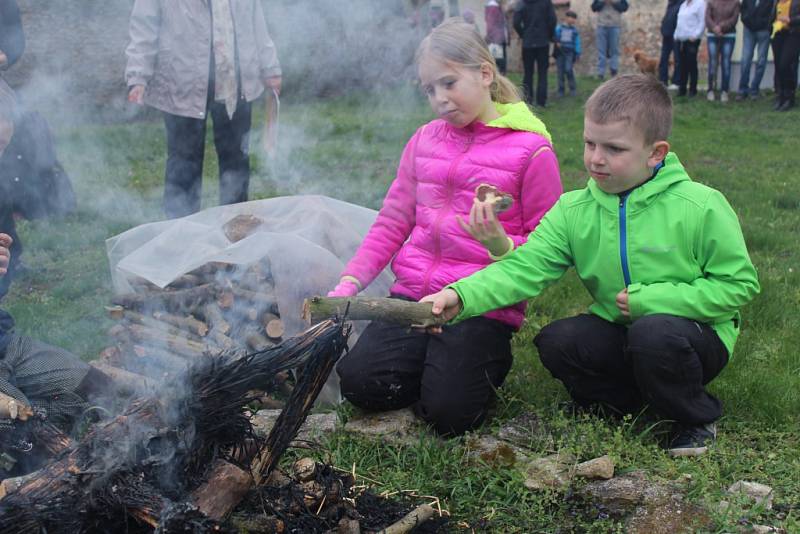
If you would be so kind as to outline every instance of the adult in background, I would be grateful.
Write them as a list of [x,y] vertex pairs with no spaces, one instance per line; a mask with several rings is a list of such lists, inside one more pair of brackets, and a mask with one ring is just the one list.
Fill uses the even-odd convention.
[[692,97],[697,94],[697,81],[698,75],[697,56],[705,25],[705,13],[706,5],[705,0],[686,0],[680,5],[674,37],[679,58],[679,87],[678,96],[686,96],[688,84],[688,96]]
[[[760,85],[766,68],[770,38],[770,24],[775,0],[742,0],[741,9],[741,19],[743,24],[741,66],[739,85],[736,101],[741,101],[749,97],[754,100],[758,98]],[[750,78],[750,72],[753,60],[753,55],[757,48],[756,67],[752,82]]]
[[591,8],[597,15],[596,44],[598,52],[598,76],[601,80],[605,77],[606,64],[607,60],[611,77],[617,74],[619,67],[619,39],[622,20],[622,14],[629,8],[627,0],[593,0]]
[[130,22],[130,43],[126,51],[128,61],[125,75],[129,91],[129,101],[154,107],[164,113],[168,150],[164,198],[165,214],[171,218],[184,216],[200,210],[202,175],[207,115],[213,118],[214,140],[219,160],[220,204],[228,204],[247,201],[249,185],[249,133],[251,126],[251,105],[265,90],[279,92],[281,85],[281,71],[275,47],[268,33],[261,2],[257,0],[135,0]]
[[720,99],[722,103],[728,102],[729,98],[728,94],[729,90],[731,73],[731,61],[736,38],[736,25],[738,21],[740,10],[739,0],[708,0],[705,15],[709,61],[708,72],[708,87],[707,98],[710,102],[715,100],[716,79],[717,67],[721,66]]
[[533,85],[533,71],[535,63],[537,72],[537,86],[535,94],[536,104],[541,107],[545,107],[547,99],[547,73],[549,62],[550,43],[553,42],[557,20],[554,8],[551,0],[523,0],[518,5],[514,14],[513,25],[515,30],[522,40],[523,78],[524,95],[527,103],[532,104],[534,100]]
[[484,14],[486,29],[485,39],[490,51],[495,59],[499,72],[504,75],[506,74],[507,62],[508,29],[504,11],[498,0],[488,0],[485,5]]
[[16,0],[0,0],[0,70],[4,70],[10,67],[21,57],[25,47],[25,38],[21,22],[20,11]]
[[795,106],[795,96],[798,80],[798,57],[800,53],[800,0],[778,0],[773,11],[772,38],[773,57],[775,66],[775,86],[776,100],[774,108],[777,111],[787,111]]
[[[677,22],[678,12],[683,0],[668,0],[666,11],[662,19],[661,26],[662,44],[659,65],[659,80],[673,90],[677,90],[680,69],[679,64],[679,55],[675,44],[674,35]],[[669,61],[671,55],[674,63],[672,77],[670,85],[669,70]]]

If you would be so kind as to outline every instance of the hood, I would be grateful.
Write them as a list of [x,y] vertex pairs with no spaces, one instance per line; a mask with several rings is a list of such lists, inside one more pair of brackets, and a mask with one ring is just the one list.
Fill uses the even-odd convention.
[[[670,152],[665,159],[663,166],[654,177],[632,190],[627,201],[628,209],[635,211],[647,207],[655,197],[677,183],[691,180],[674,152]],[[607,193],[600,189],[595,180],[590,178],[588,188],[591,194],[600,205],[612,211],[617,211],[619,203],[619,198],[618,194]]]
[[500,116],[486,124],[486,126],[498,128],[505,128],[520,131],[527,131],[541,135],[546,138],[548,142],[552,142],[551,136],[542,120],[534,115],[527,105],[523,102],[510,103],[506,104],[494,102],[495,107]]

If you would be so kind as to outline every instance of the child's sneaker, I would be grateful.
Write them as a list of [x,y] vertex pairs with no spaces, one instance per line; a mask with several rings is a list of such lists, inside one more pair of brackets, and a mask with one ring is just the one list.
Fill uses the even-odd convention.
[[707,93],[707,99],[710,103],[711,102],[715,101],[715,95],[713,90],[709,90]]
[[668,447],[667,451],[671,457],[683,457],[698,456],[707,452],[709,446],[715,442],[716,438],[716,426],[713,422],[708,424],[699,426],[678,426]]
[[726,91],[722,91],[720,95],[720,102],[723,103],[727,103],[729,100],[729,96],[727,92]]

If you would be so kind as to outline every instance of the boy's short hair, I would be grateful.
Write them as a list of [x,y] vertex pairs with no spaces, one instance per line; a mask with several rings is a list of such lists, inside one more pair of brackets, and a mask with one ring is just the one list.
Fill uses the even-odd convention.
[[599,124],[625,120],[637,128],[643,134],[645,144],[668,140],[672,125],[672,103],[670,95],[662,83],[653,76],[645,74],[630,74],[617,76],[599,86],[585,103],[585,117]]
[[569,17],[577,19],[578,17],[577,13],[571,10],[567,10],[565,14],[566,17]]

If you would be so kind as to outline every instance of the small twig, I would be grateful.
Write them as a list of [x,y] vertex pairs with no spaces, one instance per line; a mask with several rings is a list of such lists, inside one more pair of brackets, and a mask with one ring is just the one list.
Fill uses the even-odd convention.
[[377,534],[405,534],[431,518],[435,515],[435,511],[433,507],[428,504],[422,504],[410,512],[398,521],[378,532]]

